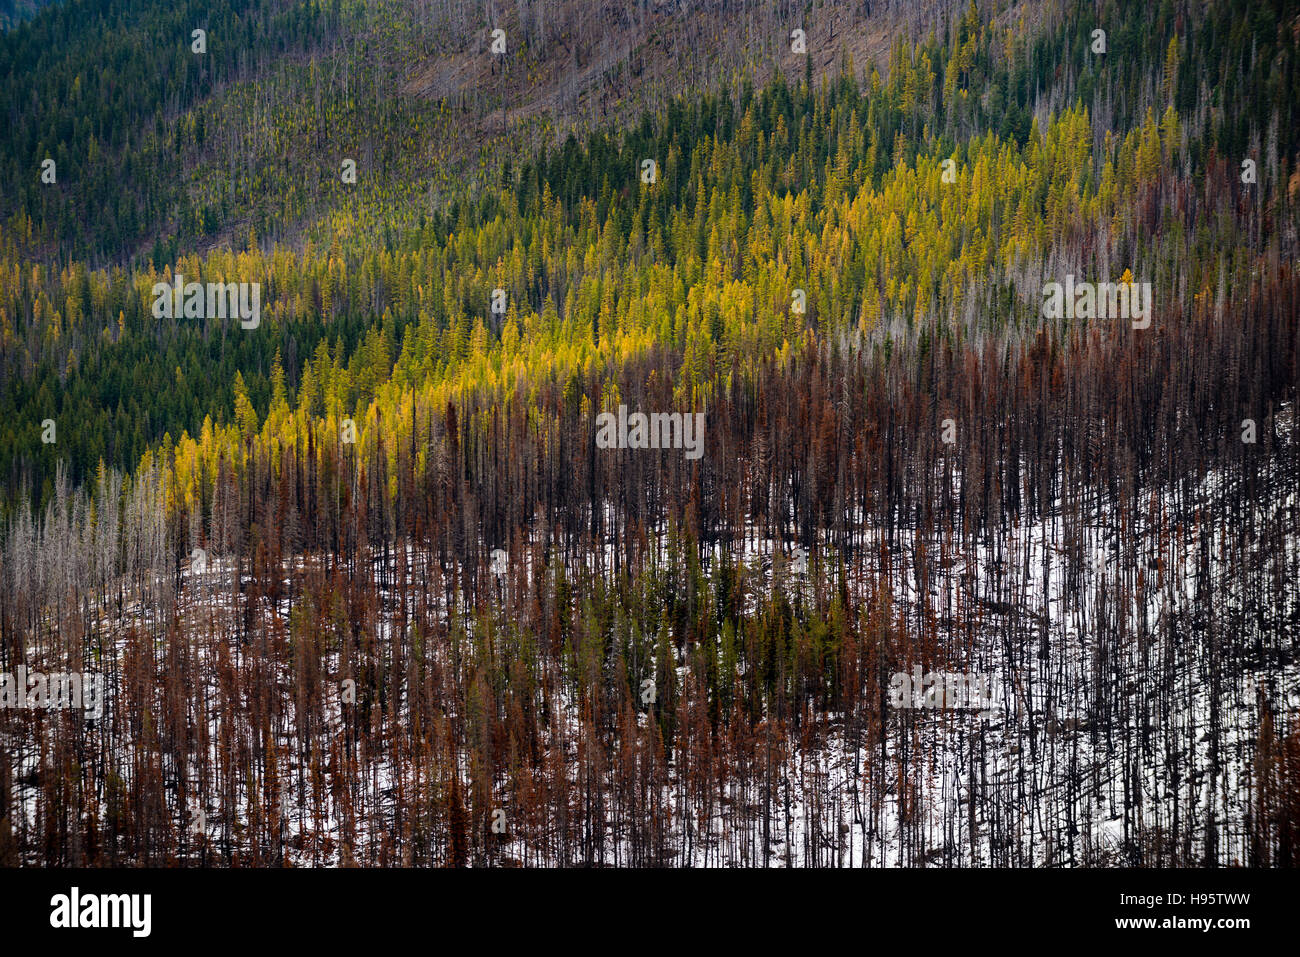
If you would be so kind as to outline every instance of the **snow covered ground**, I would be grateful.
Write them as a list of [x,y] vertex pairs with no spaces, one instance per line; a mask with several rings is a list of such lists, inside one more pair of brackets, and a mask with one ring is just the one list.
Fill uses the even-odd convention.
[[[998,678],[1003,697],[990,715],[964,710],[892,710],[881,736],[839,714],[820,715],[800,746],[786,750],[759,790],[732,780],[706,813],[669,766],[662,802],[687,857],[664,863],[704,866],[1020,866],[1123,865],[1165,860],[1245,863],[1253,751],[1265,703],[1276,714],[1300,709],[1300,662],[1280,623],[1300,620],[1300,595],[1292,588],[1287,607],[1253,608],[1251,577],[1221,558],[1229,547],[1226,522],[1167,521],[1173,507],[1152,510],[1163,518],[1120,534],[1109,520],[1077,528],[1060,511],[1032,525],[1011,524],[1002,540],[984,540],[968,551],[948,542],[944,561],[929,560],[923,577],[912,544],[892,549],[890,577],[895,618],[906,628],[934,630],[952,668]],[[369,793],[383,796],[347,826],[337,813],[319,817],[311,809],[339,805],[295,758],[299,732],[292,692],[283,694],[274,731],[285,759],[281,835],[287,862],[343,864],[345,829],[358,849],[396,827],[397,790],[411,786],[380,751],[356,755]],[[258,641],[283,639],[294,606],[287,569],[283,598],[265,608],[260,638],[236,647],[230,562],[213,556],[204,572],[186,574],[181,613],[197,634],[193,674],[216,674],[221,655],[237,670],[266,667]],[[779,575],[790,594],[805,595],[836,565],[827,553],[796,554],[794,545],[748,535],[730,556],[752,577],[751,602],[760,601]],[[196,767],[182,771],[189,794],[172,809],[177,827],[237,844],[254,811],[250,790],[236,786],[237,809],[221,813],[218,781],[202,786]],[[215,680],[201,690],[211,757],[231,738],[248,743],[250,702],[230,703]],[[10,732],[3,740],[28,829],[37,827],[38,738]],[[339,656],[327,648],[324,718],[311,733],[322,747],[346,733]],[[154,638],[155,654],[166,661],[166,631],[156,611],[137,604],[101,621],[101,632],[121,636],[133,625]],[[1293,526],[1281,549],[1262,550],[1257,574],[1296,577],[1300,542]],[[579,722],[576,705],[564,695],[566,716],[546,743],[572,765]],[[546,859],[511,827],[493,860],[573,864]],[[860,597],[871,593],[883,571],[872,557],[847,563],[848,587]],[[621,832],[611,826],[597,855],[606,863],[627,862]],[[381,588],[380,645],[396,622],[397,594]],[[875,556],[883,533],[858,519],[865,555]],[[1258,503],[1262,516],[1296,509],[1293,494]],[[1211,474],[1192,498],[1206,503],[1222,492],[1223,478]],[[111,680],[127,649],[122,637],[104,659]],[[1208,558],[1212,594],[1199,593],[1196,573]],[[706,570],[715,574],[722,556],[715,545],[703,555]],[[288,656],[281,655],[280,687],[294,686]],[[1184,835],[1178,847],[1160,841],[1165,832]],[[925,552],[936,556],[945,543],[927,540]]]

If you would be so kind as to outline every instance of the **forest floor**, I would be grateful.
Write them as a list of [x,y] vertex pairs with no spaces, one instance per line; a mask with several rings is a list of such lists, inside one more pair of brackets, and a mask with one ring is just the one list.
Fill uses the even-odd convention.
[[[1300,708],[1300,664],[1293,644],[1245,633],[1256,627],[1278,636],[1300,615],[1300,595],[1287,608],[1251,609],[1249,583],[1239,573],[1211,570],[1212,594],[1197,593],[1200,555],[1221,556],[1220,524],[1164,535],[1154,526],[1132,535],[1125,564],[1101,505],[1082,529],[1059,513],[965,552],[947,542],[918,542],[926,553],[945,555],[927,578],[914,546],[894,550],[888,575],[895,619],[904,629],[932,634],[943,660],[925,662],[925,669],[964,671],[994,680],[999,699],[990,713],[950,709],[893,709],[879,740],[833,713],[818,715],[759,789],[735,782],[703,804],[670,772],[664,800],[689,858],[672,863],[705,866],[1123,865],[1141,861],[1134,834],[1164,831],[1198,836],[1159,852],[1186,859],[1246,860],[1252,755],[1265,699],[1276,711]],[[242,650],[229,645],[242,612],[230,601],[230,565],[215,558],[201,582],[191,572],[182,591],[182,616],[197,635],[198,674],[218,674],[206,661],[224,640],[237,668],[278,667],[281,688],[293,687],[290,655],[259,656],[259,642],[281,638],[294,607],[289,588],[273,608],[265,598],[267,624]],[[780,574],[790,595],[811,599],[812,582],[828,568],[814,555],[806,571],[788,560],[789,546],[754,535],[736,544],[732,556],[754,602],[765,601]],[[291,786],[285,789],[286,860],[305,865],[319,860],[321,840],[336,850],[323,863],[339,863],[341,820],[314,821],[309,806],[331,806],[330,794],[314,794],[300,807]],[[39,793],[37,735],[10,741],[28,826],[34,826]],[[100,623],[104,634],[167,633],[156,617],[138,605]],[[284,780],[301,780],[292,695],[286,693],[280,737]],[[391,825],[393,809],[375,808],[356,822],[353,847],[363,847]],[[558,692],[569,714],[547,746],[574,758],[579,718],[566,692]],[[874,560],[848,565],[848,587],[867,597],[885,573]],[[392,795],[402,782],[380,753],[365,764],[377,794]],[[1220,669],[1207,668],[1206,646],[1225,622],[1237,622],[1241,632],[1216,637],[1229,653]],[[380,647],[397,624],[397,594],[381,588]],[[879,555],[883,529],[857,526],[861,553]],[[1280,561],[1293,570],[1300,561],[1300,530],[1291,529]],[[208,711],[213,764],[229,716]],[[190,815],[215,839],[225,824],[214,808]],[[537,862],[520,838],[503,844],[500,859]],[[1096,639],[1117,616],[1134,640],[1118,643]],[[612,864],[624,857],[617,828],[609,830],[602,858]],[[1259,502],[1262,512],[1297,508],[1295,492]],[[1212,502],[1224,483],[1216,473],[1191,498]],[[342,733],[342,705],[333,704],[324,733]],[[1215,603],[1217,623],[1206,624],[1205,603]],[[1204,821],[1202,828],[1174,827],[1178,819]],[[248,821],[248,794],[234,819]],[[221,700],[213,678],[203,697]],[[126,639],[119,636],[115,658],[127,655]],[[338,674],[337,651],[325,671]],[[722,558],[715,547],[705,570]],[[186,773],[197,791],[197,768]]]

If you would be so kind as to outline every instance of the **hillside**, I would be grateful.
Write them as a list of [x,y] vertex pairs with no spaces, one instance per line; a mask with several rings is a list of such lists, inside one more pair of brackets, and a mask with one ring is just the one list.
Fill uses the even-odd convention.
[[[104,2],[56,5],[0,37],[0,103],[7,117],[0,218],[0,668],[103,674],[98,716],[0,709],[0,862],[25,864],[1178,866],[1295,864],[1300,743],[1298,467],[1300,16],[1286,3],[821,4],[266,3],[194,7]],[[954,691],[898,696],[925,674],[979,679]],[[190,50],[191,25],[208,30],[205,54]]]

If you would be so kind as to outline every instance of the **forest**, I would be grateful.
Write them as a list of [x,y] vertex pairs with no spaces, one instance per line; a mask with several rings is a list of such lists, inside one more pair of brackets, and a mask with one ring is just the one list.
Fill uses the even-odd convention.
[[[1287,867],[1300,863],[1300,136],[1300,10],[1281,0],[859,3],[726,0],[681,5],[293,0],[197,5],[70,0],[0,23],[0,581],[0,673],[102,675],[100,713],[0,705],[0,866]],[[153,290],[178,278],[257,288],[261,319],[158,314]],[[1044,305],[1050,283],[1143,287],[1148,321]],[[899,705],[896,675],[979,675],[992,708]],[[602,439],[602,424],[626,412],[702,423],[699,446]]]

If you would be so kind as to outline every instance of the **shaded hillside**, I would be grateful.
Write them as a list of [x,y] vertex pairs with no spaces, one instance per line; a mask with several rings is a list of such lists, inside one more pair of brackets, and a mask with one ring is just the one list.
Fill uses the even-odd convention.
[[[0,863],[115,865],[629,865],[1294,866],[1300,842],[1300,565],[1299,379],[1300,23],[1292,4],[1165,3],[969,7],[891,35],[881,67],[858,63],[879,44],[866,2],[818,24],[851,55],[771,58],[760,42],[794,8],[719,3],[682,15],[668,8],[511,5],[502,61],[492,61],[479,8],[269,4],[213,22],[284,46],[215,56],[207,73],[178,56],[156,88],[120,87],[110,70],[79,81],[93,101],[40,120],[5,72],[16,143],[107,141],[133,189],[20,191],[0,263],[0,670],[103,675],[99,709],[0,709]],[[165,308],[179,273],[189,282],[257,285],[257,322],[207,310],[200,286],[180,312]],[[139,13],[114,7],[107,51],[129,48]],[[142,152],[105,120],[115,110],[144,124]],[[30,83],[76,97],[77,75],[57,70]],[[106,265],[154,228],[159,253]],[[335,178],[339,149],[358,150],[358,183]],[[36,64],[40,48],[24,33],[5,63]]]

